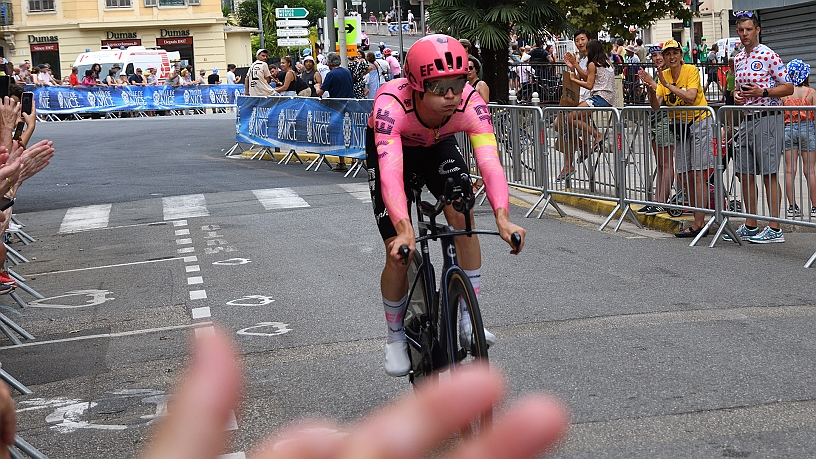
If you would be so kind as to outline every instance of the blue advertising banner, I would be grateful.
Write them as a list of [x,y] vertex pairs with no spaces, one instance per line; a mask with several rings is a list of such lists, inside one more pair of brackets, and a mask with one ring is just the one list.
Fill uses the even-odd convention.
[[37,112],[41,114],[60,114],[123,111],[165,110],[199,108],[218,108],[235,106],[237,97],[244,93],[243,85],[225,85],[201,85],[175,88],[168,86],[129,86],[118,88],[99,86],[94,87],[78,86],[52,86],[38,87],[34,89]]
[[239,96],[236,125],[236,141],[281,149],[342,156],[358,156],[365,154],[365,137],[368,118],[373,108],[373,100],[343,99],[324,99],[292,97],[259,97]]

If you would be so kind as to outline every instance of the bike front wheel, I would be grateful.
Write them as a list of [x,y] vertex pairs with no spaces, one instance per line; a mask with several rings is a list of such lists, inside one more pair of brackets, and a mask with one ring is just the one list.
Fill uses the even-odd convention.
[[[483,322],[475,293],[468,277],[461,269],[457,269],[449,275],[446,283],[449,324],[446,328],[447,334],[449,361],[449,371],[455,371],[477,363],[488,364],[488,347],[485,339]],[[461,432],[466,436],[476,435],[489,426],[492,416],[492,412],[487,412],[471,422],[469,426]]]

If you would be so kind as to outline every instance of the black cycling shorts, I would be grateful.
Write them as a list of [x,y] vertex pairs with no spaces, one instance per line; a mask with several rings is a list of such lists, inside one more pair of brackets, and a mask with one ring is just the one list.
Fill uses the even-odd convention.
[[[437,198],[445,192],[445,185],[448,177],[453,178],[455,185],[461,185],[461,174],[468,174],[468,168],[457,143],[455,137],[451,136],[430,147],[403,147],[403,174],[405,190],[408,201],[408,210],[410,216],[413,196],[410,184],[414,176],[419,177],[425,184],[430,192]],[[396,231],[386,210],[382,196],[378,160],[373,128],[368,127],[366,142],[366,161],[369,177],[369,185],[376,222],[383,240],[397,236]]]

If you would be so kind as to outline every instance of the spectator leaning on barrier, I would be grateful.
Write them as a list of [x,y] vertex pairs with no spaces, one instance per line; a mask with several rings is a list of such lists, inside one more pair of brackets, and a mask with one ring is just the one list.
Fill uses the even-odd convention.
[[212,73],[208,76],[207,80],[207,84],[214,85],[220,84],[220,81],[219,72],[218,68],[212,68]]
[[146,86],[153,86],[158,84],[158,78],[157,73],[155,67],[148,67],[144,73],[145,81]]
[[207,84],[206,74],[206,70],[201,70],[199,71],[199,75],[195,83],[200,85],[203,84]]
[[322,82],[321,74],[317,70],[315,66],[315,61],[312,55],[307,55],[303,60],[304,69],[302,71],[300,75],[301,79],[306,82],[310,90],[309,97],[317,97],[316,89]]
[[[674,160],[674,139],[670,125],[672,121],[665,111],[656,110],[651,113],[649,118],[651,135],[651,141],[656,163],[655,191],[654,198],[656,202],[663,203],[667,202],[675,179]],[[649,50],[652,62],[656,67],[652,76],[655,82],[658,78],[658,73],[665,68],[660,46],[651,46]],[[665,208],[657,205],[647,205],[638,210],[639,215],[654,215],[665,212]]]
[[[759,109],[746,112],[735,137],[734,152],[734,168],[740,179],[743,199],[748,213],[756,215],[757,205],[756,175],[762,176],[771,217],[780,217],[781,191],[778,181],[779,158],[782,153],[784,142],[781,119],[778,112],[770,112]],[[765,45],[759,43],[760,25],[755,12],[735,12],[738,36],[744,48],[735,58],[736,65],[734,99],[736,105],[757,106],[778,106],[782,104],[780,97],[792,95],[794,89],[784,64],[778,54]],[[738,228],[736,236],[753,243],[785,242],[779,222],[770,221],[761,232],[755,218],[746,218],[745,223]],[[725,235],[726,241],[731,238]]]
[[280,60],[281,69],[278,75],[278,79],[281,83],[273,89],[278,95],[287,96],[297,96],[296,85],[297,76],[292,68],[292,60],[290,56],[285,56]]
[[[712,135],[713,120],[708,111],[700,110],[669,111],[675,138],[679,141],[675,146],[675,166],[681,181],[681,187],[688,198],[689,205],[699,208],[708,208],[710,204],[709,189],[706,176],[713,166]],[[662,104],[672,107],[697,106],[708,106],[696,66],[685,64],[682,58],[682,48],[678,42],[670,39],[664,43],[662,53],[665,69],[658,73],[657,83],[645,70],[638,73],[647,89],[647,94],[653,110],[658,110]],[[693,225],[675,233],[675,237],[696,237],[705,227],[705,212],[693,211]]]
[[[327,92],[329,93],[328,97],[335,98],[354,98],[352,74],[348,69],[341,67],[341,61],[340,56],[336,53],[329,53],[327,59],[328,66],[331,69],[324,80],[323,84],[317,90],[318,96],[322,96]],[[344,157],[340,156],[339,163],[335,166],[333,170],[338,171],[343,171],[347,170]]]
[[119,86],[116,74],[122,68],[117,64],[109,69],[109,73],[105,78],[105,84],[109,86]]
[[79,71],[78,67],[74,66],[73,68],[72,66],[72,71],[69,77],[70,79],[69,81],[71,86],[78,86],[80,83],[78,76]]
[[174,88],[179,87],[181,83],[179,74],[177,70],[173,67],[170,71],[168,77],[165,82],[165,85],[170,86]]
[[19,65],[20,71],[20,79],[22,84],[31,84],[31,77],[30,66],[27,61],[21,61]]
[[809,81],[810,65],[799,59],[792,59],[787,66],[788,74],[795,87],[792,96],[782,97],[783,105],[792,107],[805,106],[811,110],[793,110],[784,112],[785,130],[785,189],[787,200],[789,204],[786,214],[789,218],[802,217],[802,212],[795,200],[795,187],[794,183],[800,154],[802,157],[804,174],[807,181],[810,198],[810,214],[812,218],[816,217],[816,125],[814,121],[814,109],[816,105],[816,92],[810,86]]
[[85,73],[84,77],[81,83],[82,86],[87,86],[91,87],[96,86],[96,80],[94,72],[92,69],[87,69]]
[[251,64],[246,75],[245,86],[245,93],[251,96],[270,96],[276,93],[270,84],[272,76],[267,62],[269,51],[265,49],[259,49],[256,54],[256,61]]
[[142,68],[136,68],[134,74],[129,76],[128,81],[129,85],[145,86],[145,82],[144,77],[142,73]]

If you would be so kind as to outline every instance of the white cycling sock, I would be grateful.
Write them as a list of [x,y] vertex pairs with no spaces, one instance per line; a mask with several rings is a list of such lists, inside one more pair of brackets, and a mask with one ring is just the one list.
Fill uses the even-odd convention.
[[397,302],[393,302],[388,300],[383,297],[383,303],[388,329],[387,344],[398,341],[406,341],[407,339],[404,332],[403,323],[404,314],[407,306],[408,295],[407,293],[402,299]]
[[[481,277],[480,272],[480,267],[475,270],[464,270],[470,281],[477,299],[479,298],[480,292],[480,281]],[[463,299],[460,299],[460,306],[461,310],[460,319],[460,323],[464,324],[470,322],[470,318],[468,312],[467,306]]]

